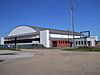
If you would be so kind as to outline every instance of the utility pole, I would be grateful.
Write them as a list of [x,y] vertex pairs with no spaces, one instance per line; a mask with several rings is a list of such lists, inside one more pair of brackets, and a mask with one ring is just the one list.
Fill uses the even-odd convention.
[[72,30],[72,36],[73,34],[72,43],[72,47],[75,48],[74,35],[74,0],[71,0],[71,18]]
[[[68,45],[69,43],[69,29],[67,30],[68,34]],[[69,48],[69,45],[68,46]]]

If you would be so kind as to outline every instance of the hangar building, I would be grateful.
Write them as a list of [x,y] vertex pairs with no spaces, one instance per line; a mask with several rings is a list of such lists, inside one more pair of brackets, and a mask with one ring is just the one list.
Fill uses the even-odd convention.
[[[16,45],[31,44],[41,44],[48,48],[53,47],[70,47],[72,44],[71,39],[72,41],[73,35],[72,37],[72,32],[70,31],[59,30],[55,29],[45,28],[33,26],[21,25],[17,27],[10,32],[7,37],[3,38],[5,39],[4,44],[11,45]],[[76,39],[75,40],[76,44],[75,42],[76,46],[79,45],[84,45],[95,46],[95,38],[91,38],[91,41],[88,37],[85,41],[83,38],[80,38],[80,33],[76,32],[74,34]],[[88,43],[89,41],[89,45]]]

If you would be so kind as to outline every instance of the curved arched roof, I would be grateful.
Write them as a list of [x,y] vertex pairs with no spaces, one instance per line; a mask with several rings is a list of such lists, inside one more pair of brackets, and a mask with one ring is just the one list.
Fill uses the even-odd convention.
[[[48,28],[44,28],[35,26],[21,25],[19,26],[18,26],[9,33],[8,37],[22,36],[30,35],[35,34],[39,34],[39,32],[45,30],[50,30],[48,31],[52,34],[59,34],[68,35],[72,35],[72,32],[70,31],[60,30]],[[77,36],[79,36],[81,34],[77,32],[73,33]]]
[[19,26],[17,27],[11,31],[8,35],[9,36],[19,35],[29,33],[38,32],[36,30],[31,27],[27,26]]

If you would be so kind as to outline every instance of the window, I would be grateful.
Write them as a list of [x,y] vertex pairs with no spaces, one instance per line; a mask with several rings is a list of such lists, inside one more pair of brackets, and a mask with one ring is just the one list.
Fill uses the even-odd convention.
[[88,41],[88,46],[91,46],[91,41]]
[[60,45],[60,40],[59,43]]
[[64,45],[64,40],[63,43]]
[[64,42],[67,43],[67,41]]
[[86,45],[86,41],[84,41],[84,45]]
[[77,42],[76,40],[76,44],[77,46]]
[[81,41],[81,45],[83,45],[83,41]]
[[79,44],[80,46],[80,42],[79,40]]
[[68,43],[71,43],[69,40]]

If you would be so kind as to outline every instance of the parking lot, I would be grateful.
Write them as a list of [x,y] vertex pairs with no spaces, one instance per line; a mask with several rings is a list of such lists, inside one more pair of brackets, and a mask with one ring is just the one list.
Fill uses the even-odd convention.
[[[39,49],[35,50],[25,50],[17,52],[13,52],[16,54],[14,55],[10,55],[10,58],[8,54],[8,57],[7,55],[3,55],[3,51],[2,54],[0,55],[0,59],[4,56],[5,58],[6,59],[2,62],[0,62],[0,75],[100,75],[100,52],[88,52],[72,51],[62,51],[59,49],[44,49],[46,50],[40,49],[42,50]],[[5,51],[4,53],[6,53]]]

